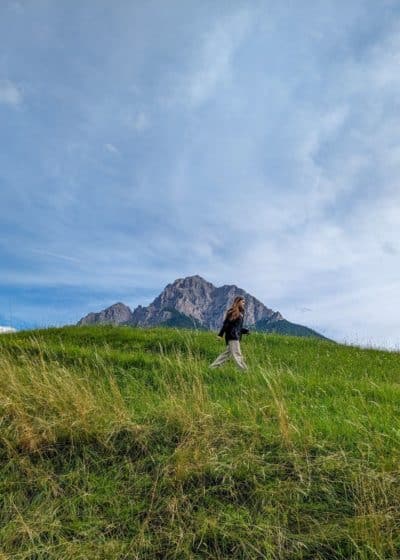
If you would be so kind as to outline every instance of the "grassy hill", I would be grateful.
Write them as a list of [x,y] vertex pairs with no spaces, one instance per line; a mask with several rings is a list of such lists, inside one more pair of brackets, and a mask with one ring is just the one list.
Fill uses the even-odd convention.
[[400,410],[399,354],[338,345],[323,340],[254,333],[243,341],[243,350],[250,367],[245,374],[230,365],[214,371],[206,368],[224,346],[212,333],[169,329],[143,329],[104,326],[100,327],[72,327],[0,336],[0,485],[0,560],[265,559],[311,560],[342,559],[394,559],[400,557]]
[[284,319],[277,321],[261,320],[256,323],[254,327],[256,331],[260,332],[273,333],[284,335],[294,336],[299,337],[299,336],[312,337],[319,338],[327,340],[326,337],[307,327],[287,321],[286,319]]

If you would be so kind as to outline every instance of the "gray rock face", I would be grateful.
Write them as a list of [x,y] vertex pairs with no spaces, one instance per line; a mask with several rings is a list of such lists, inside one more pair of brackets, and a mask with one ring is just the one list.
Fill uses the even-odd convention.
[[245,297],[246,305],[245,323],[251,325],[262,319],[274,321],[283,319],[280,313],[272,311],[251,295],[234,285],[227,285],[220,287],[216,287],[199,276],[192,276],[183,279],[179,279],[168,285],[158,297],[146,308],[140,306],[133,312],[131,324],[141,326],[151,326],[161,323],[162,309],[173,308],[186,315],[196,319],[208,329],[218,329],[222,323],[226,311],[236,296],[240,295]]
[[98,313],[90,313],[81,319],[77,324],[80,325],[105,324],[112,324],[117,325],[129,322],[132,318],[132,312],[130,308],[122,303],[120,302],[113,305]]
[[215,330],[220,328],[227,309],[231,304],[234,298],[239,295],[245,297],[246,303],[245,321],[246,325],[252,325],[261,320],[278,321],[283,319],[280,313],[269,309],[258,300],[243,290],[234,285],[227,285],[218,288],[197,275],[177,280],[168,285],[154,301],[148,307],[138,306],[132,313],[131,309],[120,302],[98,313],[91,313],[79,321],[78,325],[103,323],[120,324],[129,324],[139,326],[154,326],[166,321],[172,308],[187,316],[195,319],[206,328]]

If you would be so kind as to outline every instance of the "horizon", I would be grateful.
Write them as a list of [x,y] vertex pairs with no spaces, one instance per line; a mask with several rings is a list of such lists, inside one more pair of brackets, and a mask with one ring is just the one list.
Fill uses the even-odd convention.
[[0,63],[0,108],[1,130],[0,203],[3,209],[0,231],[0,325],[24,328],[73,324],[89,312],[97,312],[120,300],[131,308],[148,304],[175,278],[199,275],[217,286],[236,284],[291,322],[306,326],[338,342],[378,348],[400,349],[400,327],[397,315],[400,243],[399,190],[400,150],[397,131],[399,116],[400,4],[394,0],[384,0],[378,5],[370,0],[305,2],[257,0],[251,4],[241,1],[169,3],[90,0],[86,2],[5,0],[0,7],[0,30],[4,41]]
[[[0,326],[0,333],[7,333],[18,332],[21,330],[34,330],[44,328],[59,328],[73,326],[77,326],[77,323],[70,323],[72,324],[40,325],[26,325],[20,329],[6,326]],[[366,349],[370,349],[400,352],[400,346],[389,348],[385,346],[381,346],[367,343],[361,344],[354,340],[350,341],[343,340],[339,341],[334,340],[327,337],[327,340],[333,342],[350,346],[354,346]],[[134,308],[121,301],[115,301],[103,309],[93,310],[87,314],[96,314],[116,305],[124,305],[129,308],[131,312],[135,311],[138,307],[145,307],[139,303]],[[198,278],[205,282],[210,283],[207,279],[197,274],[184,277],[177,278],[173,281],[167,284],[164,288],[172,285],[179,281],[192,278]],[[242,289],[250,296],[255,297],[236,284],[224,284],[220,286],[216,286],[211,283],[214,288],[232,287]],[[290,319],[284,316],[283,319],[292,322]],[[154,301],[159,294],[148,304],[155,302]],[[227,306],[229,306],[231,302],[227,301]],[[263,301],[257,300],[264,305]],[[137,328],[146,328],[144,327],[138,326]],[[275,312],[280,310],[272,309]],[[83,315],[80,319],[84,318]]]

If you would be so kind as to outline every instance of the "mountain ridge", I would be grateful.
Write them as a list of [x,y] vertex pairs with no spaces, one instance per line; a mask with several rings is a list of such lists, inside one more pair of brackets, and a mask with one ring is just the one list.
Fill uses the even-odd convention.
[[219,329],[223,321],[227,309],[236,296],[244,296],[246,303],[245,323],[257,331],[268,332],[279,332],[283,334],[294,334],[298,336],[313,336],[321,338],[326,338],[315,331],[304,326],[291,323],[284,318],[279,311],[275,311],[267,307],[259,300],[244,290],[235,285],[225,285],[217,287],[198,275],[180,278],[167,285],[161,293],[147,306],[138,305],[134,310],[120,301],[97,313],[89,313],[78,321],[77,325],[100,324],[127,325],[143,327],[166,326],[215,330]]

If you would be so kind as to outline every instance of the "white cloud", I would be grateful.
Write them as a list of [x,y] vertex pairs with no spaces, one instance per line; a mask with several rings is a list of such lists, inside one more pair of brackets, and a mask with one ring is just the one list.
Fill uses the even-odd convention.
[[150,125],[150,121],[147,115],[142,111],[141,110],[136,116],[134,120],[134,127],[136,131],[140,132],[146,130]]
[[112,144],[110,143],[108,143],[104,146],[107,151],[113,154],[118,154],[120,153],[118,149]]
[[230,81],[234,54],[249,31],[251,26],[252,14],[248,9],[237,12],[221,20],[208,32],[203,35],[199,52],[193,61],[193,69],[187,74],[182,76],[178,79],[179,87],[176,97],[193,107],[198,107],[216,94],[219,88]]
[[13,327],[0,326],[0,334],[11,333],[16,332],[16,329],[12,328]]
[[21,91],[14,83],[9,80],[0,80],[0,103],[1,103],[15,107],[19,106],[23,102],[23,97]]
[[75,257],[73,257],[69,255],[62,254],[51,251],[50,251],[43,249],[31,249],[32,252],[37,254],[42,255],[45,257],[50,257],[53,259],[59,259],[65,261],[76,263],[80,263],[80,260]]
[[[400,203],[400,198],[391,193],[377,199],[358,200],[347,222],[339,223],[332,217],[322,215],[305,226],[292,230],[270,232],[266,225],[263,234],[258,223],[258,235],[235,255],[227,275],[234,274],[240,283],[271,307],[280,310],[288,320],[303,322],[331,337],[351,343],[396,348],[400,347],[400,328],[398,320],[398,284],[400,276],[397,241],[400,237],[400,218],[396,210]],[[300,307],[305,307],[311,310],[305,319]],[[241,238],[238,231],[236,237]]]

